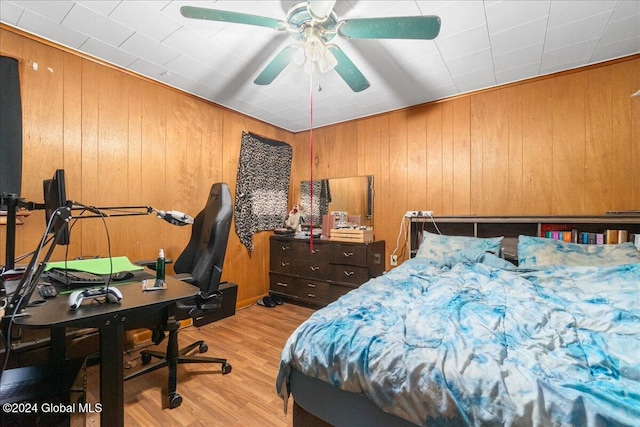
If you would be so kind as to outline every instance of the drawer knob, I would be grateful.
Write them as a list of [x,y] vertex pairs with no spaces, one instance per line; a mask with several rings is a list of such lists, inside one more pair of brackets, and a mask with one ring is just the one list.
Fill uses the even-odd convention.
[[354,275],[356,273],[353,271],[347,271],[345,270],[344,272],[345,276],[349,277],[350,276]]
[[316,286],[316,285],[312,283],[308,283],[307,286],[311,288],[315,288]]
[[320,249],[315,249],[311,251],[312,254],[316,254],[320,252]]
[[318,266],[310,266],[310,269],[315,272],[316,271],[320,269],[320,267]]
[[344,252],[343,252],[343,255],[347,258],[351,257],[352,255],[353,257],[353,253],[351,252],[348,253]]
[[286,267],[290,265],[290,263],[288,262],[281,262],[281,266],[284,267]]
[[281,246],[281,250],[284,251],[286,251],[290,249],[290,247],[288,246]]
[[277,285],[283,287],[287,287],[288,285],[287,283],[279,282],[277,282]]
[[307,296],[310,298],[314,298],[316,297],[315,294],[308,293]]

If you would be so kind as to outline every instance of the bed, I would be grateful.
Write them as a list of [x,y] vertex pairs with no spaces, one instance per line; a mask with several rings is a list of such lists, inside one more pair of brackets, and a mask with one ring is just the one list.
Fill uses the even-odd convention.
[[505,425],[510,426],[637,426],[640,421],[640,253],[631,243],[599,247],[558,242],[521,235],[518,242],[518,267],[494,255],[500,240],[427,235],[417,257],[354,290],[314,314],[291,334],[282,352],[276,386],[278,393],[286,401],[292,394],[294,401],[294,426],[312,420],[311,424],[385,426]]

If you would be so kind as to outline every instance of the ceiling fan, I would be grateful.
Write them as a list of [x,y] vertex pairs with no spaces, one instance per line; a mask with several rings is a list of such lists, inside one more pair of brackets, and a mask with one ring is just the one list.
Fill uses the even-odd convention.
[[368,18],[339,20],[333,9],[337,0],[328,1],[322,0],[310,0],[296,3],[289,9],[285,21],[272,18],[236,12],[188,6],[181,7],[180,13],[187,18],[236,23],[265,27],[288,32],[297,42],[283,48],[259,74],[254,83],[260,85],[269,85],[286,67],[292,61],[300,65],[304,64],[305,71],[312,73],[316,66],[322,73],[334,69],[354,92],[359,92],[368,88],[370,84],[365,77],[339,46],[329,42],[337,35],[349,39],[434,39],[439,34],[441,22],[439,16],[416,16]]

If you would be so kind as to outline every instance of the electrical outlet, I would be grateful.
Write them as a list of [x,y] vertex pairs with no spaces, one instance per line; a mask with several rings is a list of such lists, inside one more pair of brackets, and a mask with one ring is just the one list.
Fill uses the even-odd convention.
[[429,217],[433,216],[433,211],[429,211],[426,210],[422,211],[406,211],[405,216],[407,218]]
[[397,266],[398,261],[397,256],[398,255],[392,254],[390,257],[390,265],[393,266]]

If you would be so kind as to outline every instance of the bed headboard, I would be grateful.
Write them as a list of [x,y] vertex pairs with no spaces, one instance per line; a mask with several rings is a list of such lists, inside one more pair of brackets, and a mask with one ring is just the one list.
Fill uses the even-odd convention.
[[486,238],[504,236],[501,249],[501,256],[517,265],[518,258],[517,251],[518,236],[523,235],[547,237],[546,232],[570,233],[572,241],[577,238],[578,242],[582,243],[582,233],[587,233],[588,238],[602,233],[606,241],[607,230],[617,232],[621,230],[626,232],[627,239],[636,234],[640,234],[640,213],[614,214],[599,216],[449,216],[417,217],[407,218],[409,225],[409,236],[407,240],[407,250],[411,257],[414,257],[418,249],[423,230],[432,233],[438,232],[447,235],[469,236]]

